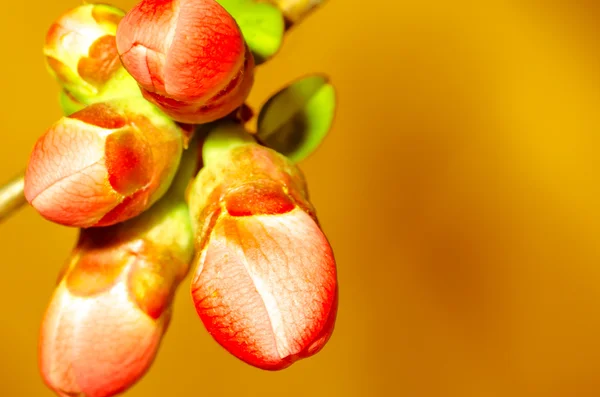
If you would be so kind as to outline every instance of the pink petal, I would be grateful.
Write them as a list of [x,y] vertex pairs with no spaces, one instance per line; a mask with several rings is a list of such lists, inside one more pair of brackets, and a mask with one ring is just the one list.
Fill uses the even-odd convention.
[[64,393],[84,393],[86,397],[109,397],[128,388],[144,374],[154,359],[161,337],[168,322],[168,315],[156,321],[139,309],[130,299],[124,282],[118,283],[108,291],[92,296],[76,296],[69,291],[65,282],[61,282],[55,293],[44,319],[40,341],[40,369],[45,382],[54,390]]
[[333,329],[332,320],[335,316],[337,291],[335,263],[332,251],[326,238],[313,219],[301,209],[297,208],[282,215],[261,215],[234,217],[224,214],[218,219],[201,257],[192,285],[192,292],[197,311],[208,330],[218,342],[234,355],[250,364],[261,368],[274,370],[285,368],[298,359],[316,353],[328,338]]

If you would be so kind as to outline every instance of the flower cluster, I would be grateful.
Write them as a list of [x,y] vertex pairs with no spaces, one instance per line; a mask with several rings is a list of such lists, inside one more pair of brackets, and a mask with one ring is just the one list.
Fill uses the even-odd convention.
[[[44,48],[48,69],[59,84],[64,115],[38,139],[29,158],[25,178],[25,198],[44,218],[61,225],[80,228],[79,239],[61,273],[43,321],[40,337],[40,369],[45,383],[60,396],[108,397],[123,392],[141,378],[151,364],[171,318],[171,306],[178,287],[191,270],[191,293],[199,318],[216,341],[240,360],[264,370],[279,370],[320,351],[333,333],[338,303],[337,273],[333,251],[321,228],[309,198],[304,176],[294,162],[314,150],[331,122],[332,113],[324,115],[322,109],[333,109],[331,88],[324,79],[310,79],[310,90],[293,85],[271,98],[260,113],[257,132],[246,129],[245,101],[254,81],[254,67],[276,51],[277,36],[265,46],[252,33],[253,25],[244,13],[261,14],[275,26],[269,31],[283,34],[284,17],[277,7],[248,0],[142,0],[127,13],[106,4],[84,4],[66,12],[50,27]],[[284,104],[286,112],[277,111]]]

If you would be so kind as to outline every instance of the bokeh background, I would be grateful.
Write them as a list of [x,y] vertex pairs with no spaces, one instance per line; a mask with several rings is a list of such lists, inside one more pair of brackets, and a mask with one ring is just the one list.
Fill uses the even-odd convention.
[[[259,69],[250,104],[258,106],[287,82],[310,72],[327,72],[337,88],[340,103],[334,128],[319,151],[302,163],[319,218],[335,250],[339,270],[340,306],[335,334],[321,354],[275,374],[251,368],[229,355],[211,339],[196,316],[189,293],[189,278],[181,287],[175,305],[175,316],[151,371],[125,396],[432,396],[600,396],[600,52],[598,47],[600,8],[598,1],[547,2],[543,1],[428,2],[333,0],[290,33],[280,54]],[[59,270],[74,243],[77,231],[51,224],[27,208],[0,225],[2,269],[0,331],[0,395],[14,397],[51,397],[37,370],[37,339],[40,322]],[[57,16],[80,2],[73,0],[4,1],[0,15],[0,103],[0,180],[7,180],[23,168],[36,138],[60,116],[55,82],[45,73],[41,51],[46,30]],[[113,4],[129,10],[134,0],[114,0]]]

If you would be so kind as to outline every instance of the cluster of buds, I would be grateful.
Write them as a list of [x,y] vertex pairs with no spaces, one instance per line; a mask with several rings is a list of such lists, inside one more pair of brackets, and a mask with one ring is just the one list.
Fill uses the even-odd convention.
[[333,332],[338,302],[337,272],[333,253],[310,202],[303,174],[291,159],[260,143],[244,126],[246,119],[238,117],[253,84],[255,63],[252,50],[235,18],[216,0],[142,0],[127,13],[109,5],[84,4],[64,14],[50,28],[44,49],[49,70],[61,86],[61,104],[65,115],[47,130],[35,144],[28,163],[25,178],[25,198],[43,217],[58,224],[80,228],[79,240],[62,271],[41,327],[39,368],[47,385],[60,396],[109,397],[124,391],[141,378],[151,364],[171,318],[171,306],[178,286],[192,269],[191,294],[201,321],[217,342],[242,361],[265,370],[280,370],[321,350]]

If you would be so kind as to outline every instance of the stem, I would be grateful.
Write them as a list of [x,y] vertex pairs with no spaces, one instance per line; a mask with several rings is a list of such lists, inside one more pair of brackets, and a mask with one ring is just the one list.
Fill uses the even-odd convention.
[[290,29],[294,25],[298,23],[326,1],[327,0],[267,0],[280,9],[284,16],[286,21],[286,29]]
[[244,128],[241,124],[227,120],[227,121],[216,122],[208,134],[204,142],[202,150],[202,156],[204,165],[209,165],[217,162],[226,157],[227,153],[236,147],[255,142],[256,141]]
[[24,175],[21,174],[10,181],[0,188],[0,222],[7,218],[26,203],[26,200],[24,194]]

